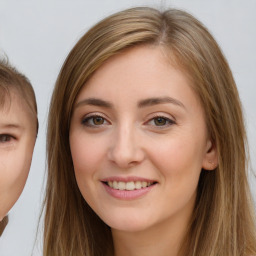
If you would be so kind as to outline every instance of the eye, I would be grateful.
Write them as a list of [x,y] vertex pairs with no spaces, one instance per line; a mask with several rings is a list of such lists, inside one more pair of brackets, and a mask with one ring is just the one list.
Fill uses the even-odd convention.
[[157,117],[153,119],[155,125],[157,126],[161,126],[166,125],[167,121],[167,119],[162,117]]
[[0,143],[5,143],[10,142],[13,138],[13,136],[6,134],[0,134]]
[[161,116],[157,116],[148,121],[148,124],[152,126],[156,126],[160,128],[169,126],[174,124],[176,123],[172,120],[166,117]]
[[94,127],[96,126],[100,126],[108,124],[108,122],[104,117],[97,115],[92,115],[88,117],[86,117],[82,120],[82,124],[86,126]]

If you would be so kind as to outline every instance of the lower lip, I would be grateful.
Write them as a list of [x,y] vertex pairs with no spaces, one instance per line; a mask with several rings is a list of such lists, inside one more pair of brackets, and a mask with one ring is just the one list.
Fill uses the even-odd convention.
[[113,197],[118,199],[127,200],[132,200],[137,199],[145,195],[151,191],[155,186],[157,184],[154,184],[148,187],[134,190],[120,190],[114,189],[110,187],[104,183],[102,183],[104,187],[108,193],[109,194]]

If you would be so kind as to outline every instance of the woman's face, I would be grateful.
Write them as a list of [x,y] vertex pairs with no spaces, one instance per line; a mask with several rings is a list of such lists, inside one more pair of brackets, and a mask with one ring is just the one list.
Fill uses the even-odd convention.
[[27,178],[30,167],[36,136],[36,127],[26,104],[17,93],[11,91],[11,101],[10,105],[4,106],[0,111],[0,221],[5,216],[17,200],[23,189]]
[[212,169],[210,161],[214,161],[215,152],[208,137],[203,110],[184,73],[170,64],[164,55],[164,50],[159,47],[147,47],[143,46],[131,49],[111,58],[101,67],[97,71],[82,89],[75,102],[70,131],[70,145],[76,179],[83,197],[100,218],[113,229],[127,231],[138,231],[169,222],[187,220],[192,212],[195,200],[199,176],[202,168]]

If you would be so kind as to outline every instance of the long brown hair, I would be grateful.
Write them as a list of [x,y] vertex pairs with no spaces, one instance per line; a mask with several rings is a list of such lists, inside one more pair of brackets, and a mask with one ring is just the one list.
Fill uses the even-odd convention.
[[193,88],[199,97],[204,110],[209,133],[217,149],[219,164],[217,168],[211,172],[203,170],[199,181],[196,203],[188,233],[181,249],[182,255],[205,256],[215,256],[219,255],[234,256],[256,255],[256,245],[255,222],[252,204],[247,179],[247,152],[246,135],[238,92],[228,64],[214,39],[203,25],[191,15],[183,11],[172,9],[161,12],[155,9],[138,7],[119,12],[101,21],[86,33],[77,43],[68,56],[59,74],[53,94],[49,114],[47,141],[48,177],[45,201],[44,248],[44,256],[79,256],[83,255],[90,256],[113,254],[113,248],[110,228],[100,220],[87,204],[79,191],[75,178],[69,144],[69,130],[74,102],[81,89],[96,70],[109,58],[129,48],[139,45],[150,45],[163,46],[167,55],[184,71],[192,82]]
[[8,216],[6,216],[3,218],[4,219],[0,221],[0,238],[1,236],[2,235],[4,231],[6,226],[7,226],[9,220]]

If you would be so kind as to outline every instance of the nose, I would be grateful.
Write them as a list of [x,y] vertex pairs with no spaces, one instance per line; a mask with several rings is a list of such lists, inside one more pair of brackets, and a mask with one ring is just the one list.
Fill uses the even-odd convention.
[[136,165],[140,163],[144,160],[145,156],[145,153],[141,144],[141,139],[138,135],[136,131],[136,128],[132,128],[127,126],[125,128],[124,126],[116,130],[116,131],[113,137],[112,142],[109,148],[108,155],[108,159],[119,167],[119,168],[126,169]]

